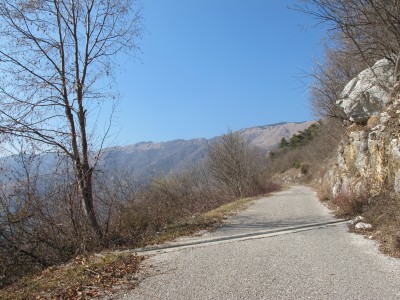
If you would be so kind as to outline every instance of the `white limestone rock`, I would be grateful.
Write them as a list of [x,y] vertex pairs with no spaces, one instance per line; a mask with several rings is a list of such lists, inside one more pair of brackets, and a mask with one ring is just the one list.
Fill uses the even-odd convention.
[[337,103],[343,110],[351,122],[352,121],[358,123],[366,122],[371,115],[379,115],[383,108],[389,101],[390,91],[393,85],[394,80],[393,71],[393,65],[388,59],[382,59],[377,62],[372,67],[365,70],[360,73],[347,84],[344,89],[341,96]]
[[355,227],[357,229],[368,230],[372,229],[372,225],[367,223],[361,222],[360,222],[356,224]]

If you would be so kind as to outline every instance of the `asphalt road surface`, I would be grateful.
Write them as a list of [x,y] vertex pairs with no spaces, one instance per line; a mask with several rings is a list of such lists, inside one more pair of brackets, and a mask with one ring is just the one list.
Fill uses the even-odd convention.
[[365,237],[348,232],[346,223],[334,219],[328,210],[317,201],[314,191],[304,186],[295,186],[257,201],[250,208],[229,220],[217,231],[193,238],[184,238],[156,249],[149,249],[139,252],[150,257],[144,262],[140,277],[139,286],[129,294],[123,295],[118,299],[171,299],[175,300],[186,299],[370,299],[400,299],[400,260],[393,259],[380,254],[375,243]]

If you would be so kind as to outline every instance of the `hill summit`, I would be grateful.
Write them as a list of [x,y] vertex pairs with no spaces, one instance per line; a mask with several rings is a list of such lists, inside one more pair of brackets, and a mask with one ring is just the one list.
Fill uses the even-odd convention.
[[[163,174],[166,175],[174,171],[200,163],[205,157],[207,153],[209,145],[214,141],[218,140],[219,136],[209,139],[201,138],[186,140],[176,140],[164,142],[143,142],[131,145],[112,147],[105,150],[101,166],[101,168],[108,169],[124,169],[137,178],[148,179],[155,175]],[[308,121],[297,123],[293,122],[289,123],[281,123],[247,128],[238,130],[250,146],[256,147],[266,152],[277,148],[279,143],[282,138],[289,138],[293,135],[305,129],[316,121]]]

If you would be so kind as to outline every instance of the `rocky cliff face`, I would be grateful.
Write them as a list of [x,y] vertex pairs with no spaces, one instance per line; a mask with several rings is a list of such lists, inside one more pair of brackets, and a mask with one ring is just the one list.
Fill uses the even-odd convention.
[[390,96],[393,89],[393,67],[388,60],[380,60],[373,67],[362,72],[347,85],[342,94],[342,98],[336,103],[342,107],[349,121],[345,136],[339,147],[337,162],[328,175],[333,183],[333,195],[335,196],[342,191],[348,193],[378,195],[385,188],[400,194],[400,99]]

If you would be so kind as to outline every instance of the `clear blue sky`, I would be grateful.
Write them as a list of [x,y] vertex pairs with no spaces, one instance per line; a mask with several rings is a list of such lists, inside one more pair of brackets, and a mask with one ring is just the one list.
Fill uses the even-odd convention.
[[305,72],[311,71],[313,59],[320,57],[320,41],[323,31],[313,28],[303,28],[316,23],[310,17],[286,8],[297,1],[280,0],[144,0],[143,5],[146,30],[140,43],[142,53],[137,53],[137,60],[126,63],[124,71],[118,73],[118,87],[122,95],[112,130],[113,134],[119,132],[114,144],[124,145],[144,141],[162,141],[203,137],[209,138],[223,133],[229,128],[234,130],[284,121],[306,121],[314,118],[308,103],[306,87],[301,76]]

